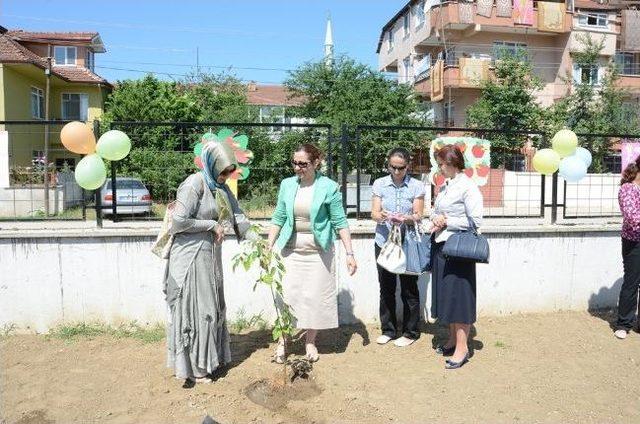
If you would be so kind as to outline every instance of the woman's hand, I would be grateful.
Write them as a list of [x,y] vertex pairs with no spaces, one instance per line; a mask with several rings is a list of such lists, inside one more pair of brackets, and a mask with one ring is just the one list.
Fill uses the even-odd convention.
[[442,228],[446,227],[447,223],[446,222],[446,216],[444,215],[436,215],[432,220],[434,226]]
[[357,264],[353,255],[352,254],[348,255],[347,255],[346,259],[348,271],[350,276],[354,275],[357,270]]
[[214,233],[215,239],[215,243],[220,244],[224,241],[225,233],[224,227],[221,225],[217,225],[215,228]]

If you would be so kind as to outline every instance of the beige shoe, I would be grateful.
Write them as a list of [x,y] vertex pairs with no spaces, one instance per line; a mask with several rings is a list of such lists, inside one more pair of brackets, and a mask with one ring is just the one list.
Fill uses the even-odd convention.
[[402,336],[394,341],[394,345],[398,347],[406,347],[410,345],[415,342],[415,339],[413,339]]
[[628,334],[627,331],[623,329],[619,329],[614,332],[614,336],[619,339],[624,339],[626,338]]
[[386,344],[393,339],[390,336],[386,335],[383,334],[376,339],[376,343],[382,345]]
[[314,344],[310,343],[306,343],[305,350],[306,348],[306,358],[311,362],[316,362],[319,360],[319,356],[317,348]]

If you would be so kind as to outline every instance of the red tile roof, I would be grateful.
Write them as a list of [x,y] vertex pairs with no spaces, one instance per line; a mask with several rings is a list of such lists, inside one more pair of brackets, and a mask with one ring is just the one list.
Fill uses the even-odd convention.
[[81,82],[92,83],[109,84],[108,81],[94,73],[88,69],[84,67],[78,66],[54,66],[53,71],[59,75],[64,79],[71,82]]
[[35,32],[20,30],[9,30],[6,34],[16,40],[25,41],[55,41],[78,42],[85,42],[90,43],[93,39],[99,35],[97,32]]
[[[7,34],[0,34],[0,63],[23,63],[32,64],[46,70],[47,63],[45,58],[39,56],[26,48]],[[68,82],[111,85],[105,79],[92,72],[86,68],[78,66],[53,66],[52,70],[52,74]]]
[[299,106],[304,103],[304,99],[299,97],[294,98],[290,98],[291,95],[283,85],[259,85],[249,84],[247,88],[247,100],[249,104],[253,105],[268,106],[266,105],[283,106]]

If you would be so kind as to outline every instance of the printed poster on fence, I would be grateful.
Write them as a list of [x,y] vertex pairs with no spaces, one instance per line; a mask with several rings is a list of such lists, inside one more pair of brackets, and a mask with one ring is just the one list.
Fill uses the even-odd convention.
[[625,168],[631,163],[635,161],[638,156],[640,156],[640,142],[625,142],[621,144],[621,164],[622,166],[621,171],[624,172]]
[[453,144],[462,152],[465,162],[465,168],[463,172],[469,177],[479,186],[487,185],[490,171],[490,141],[471,137],[440,137],[432,141],[430,148],[430,159],[432,167],[429,176],[429,181],[436,186],[444,185],[445,179],[440,172],[435,159],[435,152],[444,146]]

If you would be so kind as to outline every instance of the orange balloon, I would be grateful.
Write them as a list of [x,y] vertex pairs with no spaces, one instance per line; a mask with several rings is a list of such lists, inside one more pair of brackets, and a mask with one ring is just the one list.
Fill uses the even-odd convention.
[[95,152],[96,148],[96,140],[92,130],[90,127],[83,123],[78,121],[74,121],[67,124],[63,127],[60,133],[60,139],[65,148],[74,153],[81,154],[91,154]]

